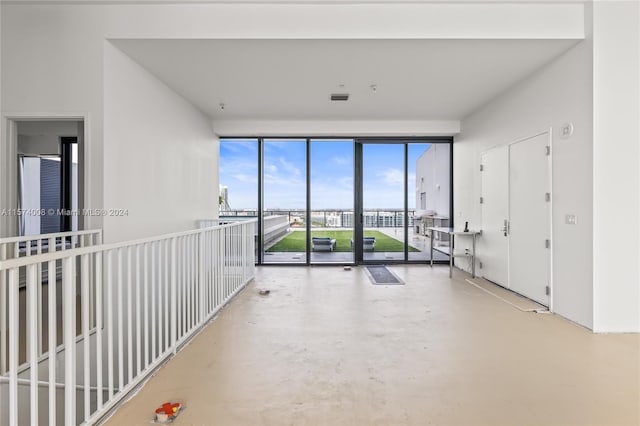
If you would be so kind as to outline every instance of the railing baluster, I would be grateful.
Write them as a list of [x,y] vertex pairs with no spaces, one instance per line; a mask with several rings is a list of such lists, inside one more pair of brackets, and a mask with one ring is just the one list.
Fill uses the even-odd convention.
[[208,316],[212,313],[214,309],[213,294],[213,286],[214,282],[213,271],[213,235],[214,231],[209,231],[206,238],[207,244],[207,253],[206,257],[207,263],[208,289]]
[[[49,387],[48,391],[49,415],[49,424],[55,424],[56,420],[56,386],[55,388],[56,378],[57,336],[57,297],[56,260],[48,261],[47,271],[48,275],[47,281],[48,295],[48,343],[47,347],[48,355],[48,373]],[[55,247],[55,238],[49,238],[49,248]]]
[[19,294],[18,290],[19,282],[19,268],[16,267],[9,270],[8,306],[9,316],[9,329],[13,331],[9,333],[9,425],[19,425],[18,408],[18,377],[19,335],[18,331],[19,329]]
[[117,284],[117,300],[116,304],[117,312],[117,329],[118,373],[118,391],[120,392],[124,386],[124,307],[123,294],[124,290],[123,285],[123,249],[119,248],[116,253],[117,257],[117,268],[116,272]]
[[83,341],[83,369],[84,375],[83,379],[84,391],[84,422],[90,417],[90,387],[91,383],[90,376],[91,370],[90,357],[91,353],[90,336],[90,324],[89,307],[90,303],[89,296],[89,255],[86,254],[81,256],[81,312],[82,318],[81,322]]
[[169,241],[165,240],[164,245],[164,284],[163,288],[164,296],[164,315],[165,319],[164,324],[164,337],[166,344],[166,350],[171,349],[171,317],[169,313],[169,295],[171,291],[171,278],[169,275],[169,265],[171,265],[171,271],[176,267],[175,263],[170,263],[174,260],[171,257],[171,245],[173,240]]
[[158,286],[156,279],[156,253],[158,245],[154,242],[155,243],[151,243],[151,297],[150,301],[151,305],[151,343],[152,363],[156,360],[157,351],[156,350],[156,324],[158,319],[156,316],[156,312],[157,296],[156,291]]
[[[160,308],[164,305],[166,306],[168,297],[166,288],[168,287],[169,277],[166,271],[163,267],[164,261],[168,248],[165,243],[160,243],[158,255],[159,256],[158,273],[160,276],[158,291],[159,296],[158,303],[158,307]],[[162,349],[162,354],[169,350],[169,337],[166,331],[167,325],[169,322],[169,316],[166,310],[162,309],[158,309],[162,316],[162,320],[158,324],[158,333],[160,336],[160,346]]]
[[[42,272],[42,264],[38,262],[37,267],[37,297],[37,336],[38,356],[43,354],[44,350],[43,341],[43,334],[42,330],[43,326],[43,317],[42,294],[43,281]],[[38,238],[36,241],[36,251],[37,255],[42,255],[42,239]]]
[[106,274],[107,307],[107,369],[108,391],[108,401],[114,396],[114,375],[114,314],[114,302],[113,269],[114,265],[112,260],[113,256],[113,250],[107,251]]
[[205,246],[204,241],[205,233],[196,234],[198,247],[197,254],[198,252],[197,261],[198,272],[197,274],[198,278],[197,282],[198,294],[198,311],[197,320],[199,324],[203,321],[205,309],[204,308],[206,301],[206,280],[204,276],[205,270],[204,266]]
[[140,374],[142,370],[142,348],[141,343],[142,339],[141,330],[141,313],[142,309],[141,292],[141,284],[140,246],[136,244],[135,251],[136,264],[135,271],[135,284],[136,296],[135,295],[136,304],[136,376]]
[[190,284],[190,293],[189,306],[191,307],[190,318],[189,318],[191,326],[190,329],[196,326],[196,315],[197,311],[196,306],[196,267],[195,269],[196,259],[194,245],[195,239],[192,234],[189,238],[189,249],[188,256],[189,254]]
[[149,345],[149,341],[150,337],[149,332],[149,304],[154,302],[149,300],[149,269],[148,265],[149,259],[148,253],[149,245],[144,243],[143,255],[144,271],[143,275],[144,277],[144,301],[145,299],[144,308],[144,337],[145,335],[144,344],[145,362],[144,366],[146,370],[150,362]]
[[157,353],[162,354],[166,352],[169,345],[169,341],[164,330],[165,328],[165,323],[169,321],[167,314],[162,308],[163,303],[166,298],[166,294],[163,287],[166,285],[167,279],[166,275],[162,266],[165,252],[167,249],[166,245],[161,242],[158,242],[158,283],[156,284],[158,287],[158,346],[159,349]]
[[38,292],[37,288],[38,284],[37,279],[38,264],[31,264],[27,266],[26,299],[27,329],[27,341],[33,342],[28,347],[28,361],[30,376],[30,422],[33,426],[38,424],[38,348],[37,342],[38,328],[38,311],[37,313],[38,302],[37,298]]
[[211,298],[212,292],[211,259],[212,259],[211,250],[211,231],[209,231],[204,234],[205,236],[205,245],[206,249],[205,260],[206,267],[205,271],[206,275],[207,291],[207,296],[206,300],[207,302],[206,313],[207,318],[212,311],[212,302]]
[[132,279],[133,272],[132,257],[132,248],[130,245],[127,249],[127,316],[126,320],[127,326],[127,384],[131,383],[133,376],[133,331],[132,288],[133,284]]
[[176,239],[175,237],[171,239],[171,266],[172,264],[171,273],[171,322],[171,346],[174,353],[175,354],[177,347],[176,348],[177,336],[177,273],[176,267],[177,261],[177,252],[176,254],[177,246]]
[[63,324],[64,332],[63,330],[65,349],[65,389],[64,393],[65,417],[65,425],[76,425],[76,348],[75,344],[76,330],[76,297],[75,274],[75,256],[71,256],[62,260],[63,268],[63,296],[64,304],[63,311],[64,319]]
[[192,325],[192,278],[193,280],[192,271],[192,239],[190,235],[186,239],[186,248],[185,252],[186,260],[186,304],[186,329],[185,333],[191,329]]
[[224,254],[222,251],[222,247],[224,243],[223,239],[224,237],[224,229],[217,229],[216,232],[217,235],[215,243],[216,249],[216,307],[217,310],[221,305],[222,293],[223,289],[222,286],[222,280],[224,264]]
[[101,251],[95,253],[95,294],[96,306],[95,310],[96,320],[96,379],[97,407],[97,411],[101,411],[103,404],[103,359],[102,355],[103,323],[103,311],[102,307],[103,299],[103,287],[102,283],[103,271],[102,266],[103,252]]
[[180,253],[178,256],[178,265],[179,277],[177,285],[177,298],[178,320],[178,333],[177,338],[180,339],[182,335],[183,325],[183,299],[182,295],[183,291],[184,275],[184,238],[180,237],[178,241],[179,243]]

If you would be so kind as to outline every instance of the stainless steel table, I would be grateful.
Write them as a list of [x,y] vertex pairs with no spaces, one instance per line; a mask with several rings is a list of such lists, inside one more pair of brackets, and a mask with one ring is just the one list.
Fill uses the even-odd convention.
[[[457,231],[452,228],[440,227],[430,227],[426,229],[430,232],[430,242],[431,256],[430,265],[433,266],[433,250],[449,255],[450,271],[449,276],[452,277],[453,261],[454,257],[466,257],[471,259],[472,277],[475,278],[475,262],[476,242],[476,238],[481,232],[470,230],[466,232],[464,231]],[[460,253],[455,253],[455,238],[460,236],[467,237],[471,237],[472,241],[472,251],[466,250]],[[445,234],[449,236],[449,247],[442,247],[434,246],[434,237],[435,233]]]

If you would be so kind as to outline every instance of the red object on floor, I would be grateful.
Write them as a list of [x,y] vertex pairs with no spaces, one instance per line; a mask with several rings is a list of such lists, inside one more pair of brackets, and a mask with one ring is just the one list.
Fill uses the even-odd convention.
[[156,414],[165,414],[170,418],[176,415],[181,406],[181,404],[179,403],[175,403],[167,402],[163,404],[160,408],[156,409]]

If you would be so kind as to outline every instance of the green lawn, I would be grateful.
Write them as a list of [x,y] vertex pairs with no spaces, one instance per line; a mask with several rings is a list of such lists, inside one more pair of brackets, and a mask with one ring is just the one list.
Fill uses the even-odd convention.
[[[267,250],[267,252],[305,252],[306,231],[293,231],[277,243]],[[375,237],[375,251],[380,252],[403,252],[403,243],[378,231],[364,231],[365,237]],[[335,231],[312,231],[312,237],[328,237],[336,239],[336,252],[351,252],[352,250],[350,241],[353,236],[353,231],[345,230],[339,230]],[[409,245],[409,252],[418,252],[419,250]]]

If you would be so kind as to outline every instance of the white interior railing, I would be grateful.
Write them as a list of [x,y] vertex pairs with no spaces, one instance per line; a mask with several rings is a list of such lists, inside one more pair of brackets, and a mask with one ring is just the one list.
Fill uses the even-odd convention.
[[[256,221],[252,220],[128,242],[80,247],[0,261],[0,276],[3,280],[0,311],[8,313],[8,333],[3,333],[3,375],[0,379],[0,424],[32,424],[43,423],[73,425],[97,421],[192,336],[254,277],[254,238]],[[46,285],[37,270],[47,266],[49,275]],[[26,288],[20,288],[19,279],[22,270],[26,276]],[[57,263],[62,267],[60,280],[54,276]],[[46,337],[40,345],[39,328]]]
[[0,260],[12,259],[15,258],[71,249],[79,247],[98,245],[102,243],[102,230],[98,229],[86,230],[24,236],[0,238]]

